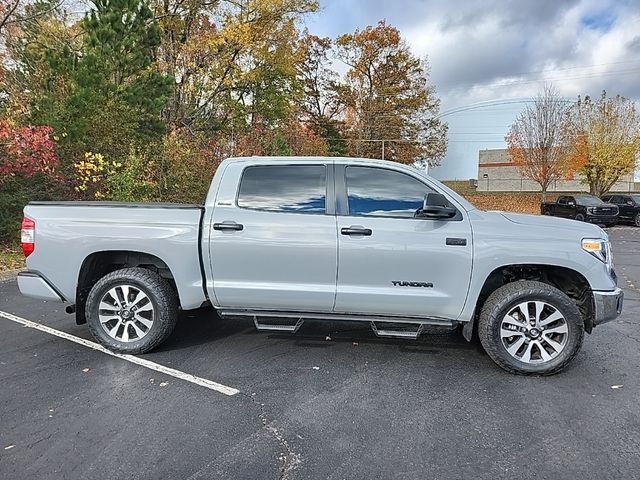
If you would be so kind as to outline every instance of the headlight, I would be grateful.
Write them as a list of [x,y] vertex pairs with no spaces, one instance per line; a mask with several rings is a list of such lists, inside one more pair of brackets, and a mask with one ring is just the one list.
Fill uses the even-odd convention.
[[609,240],[600,238],[601,239],[583,239],[581,245],[582,245],[582,249],[593,255],[600,260],[611,267],[613,262]]
[[587,213],[592,214],[595,212],[595,208],[593,207],[587,207]]

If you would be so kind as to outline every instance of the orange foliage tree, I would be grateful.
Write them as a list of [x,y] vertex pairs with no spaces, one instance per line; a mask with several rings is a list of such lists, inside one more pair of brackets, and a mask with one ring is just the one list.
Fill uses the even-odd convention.
[[523,177],[533,180],[540,185],[542,192],[542,198],[544,202],[547,190],[553,181],[563,178],[570,169],[571,143],[567,136],[564,124],[568,110],[567,102],[550,86],[546,86],[543,92],[538,96],[533,105],[527,106],[516,119],[506,137],[508,148],[508,153],[512,160],[518,167]]

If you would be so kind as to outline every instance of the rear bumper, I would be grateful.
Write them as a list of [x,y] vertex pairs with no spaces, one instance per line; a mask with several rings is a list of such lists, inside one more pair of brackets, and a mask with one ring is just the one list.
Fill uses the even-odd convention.
[[26,296],[51,301],[62,302],[66,302],[66,301],[60,292],[38,272],[30,271],[25,272],[20,272],[17,277],[18,286],[21,293]]
[[595,311],[594,325],[598,325],[604,323],[614,320],[621,314],[624,294],[621,288],[617,288],[613,291],[594,291],[593,294],[594,295]]

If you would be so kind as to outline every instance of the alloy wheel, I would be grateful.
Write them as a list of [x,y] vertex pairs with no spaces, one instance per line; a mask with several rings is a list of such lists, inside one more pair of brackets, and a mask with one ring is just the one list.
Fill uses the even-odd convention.
[[110,288],[103,296],[100,302],[98,315],[101,326],[110,337],[118,341],[127,343],[140,340],[150,331],[154,323],[155,313],[153,303],[147,294],[141,288],[128,284],[123,284]]
[[562,313],[553,306],[545,302],[532,300],[523,302],[511,308],[502,320],[500,327],[500,336],[504,347],[511,356],[518,360],[528,364],[538,364],[551,361],[563,351],[568,341],[569,335],[569,327]]

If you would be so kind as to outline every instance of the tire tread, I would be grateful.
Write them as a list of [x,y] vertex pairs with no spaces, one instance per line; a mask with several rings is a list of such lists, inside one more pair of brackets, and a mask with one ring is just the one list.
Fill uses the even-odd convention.
[[[165,341],[172,333],[177,322],[178,304],[177,294],[169,282],[153,271],[138,267],[128,267],[110,273],[101,278],[90,291],[86,304],[86,314],[88,327],[93,337],[110,350],[120,353],[135,354],[141,354],[152,350]],[[155,329],[151,338],[145,337],[148,341],[137,347],[122,348],[114,339],[103,337],[101,327],[92,320],[91,306],[95,303],[97,292],[101,290],[104,285],[117,280],[130,280],[137,281],[152,292],[149,292],[157,303],[158,313],[154,322]]]

